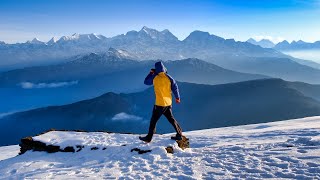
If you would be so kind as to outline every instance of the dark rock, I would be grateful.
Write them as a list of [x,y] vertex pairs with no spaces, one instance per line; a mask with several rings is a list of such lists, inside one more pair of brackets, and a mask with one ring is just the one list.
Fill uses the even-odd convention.
[[24,154],[26,151],[31,150],[32,150],[33,146],[32,145],[33,140],[32,137],[27,137],[22,139],[21,140],[21,144],[19,144],[20,148],[20,150],[19,155]]
[[172,146],[169,146],[165,148],[168,154],[169,153],[173,154],[174,151]]
[[60,146],[49,145],[46,147],[46,151],[49,153],[59,152],[60,150]]
[[82,145],[76,145],[76,149],[77,147],[78,149],[76,152],[82,151],[81,150],[85,147]]
[[131,152],[136,151],[139,153],[137,154],[143,154],[149,152],[151,152],[151,150],[142,150],[138,148],[135,148],[131,149]]
[[[20,153],[18,154],[22,154],[29,150],[38,151],[47,151],[47,147],[46,144],[38,141],[35,141],[31,138],[33,137],[27,137],[22,139],[21,140],[21,144],[19,144],[20,146]],[[51,150],[52,146],[51,148],[50,146],[50,152]]]
[[64,148],[63,151],[64,152],[75,152],[75,150],[72,146],[68,146]]
[[92,147],[91,150],[98,150],[100,148],[96,147]]
[[106,150],[108,148],[105,147],[101,150]]

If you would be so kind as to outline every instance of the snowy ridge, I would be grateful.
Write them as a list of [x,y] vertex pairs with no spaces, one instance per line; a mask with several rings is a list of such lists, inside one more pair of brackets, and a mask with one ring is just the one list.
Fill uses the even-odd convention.
[[[60,152],[51,154],[43,152],[29,152],[17,157],[0,161],[0,179],[5,178],[22,179],[20,178],[41,179],[51,178],[62,179],[70,178],[101,179],[115,178],[136,179],[168,179],[172,178],[181,179],[263,179],[267,178],[314,179],[320,179],[320,116],[300,119],[268,123],[194,131],[184,133],[190,140],[190,148],[183,150],[175,148],[175,154],[167,154],[164,147],[171,143],[175,147],[175,142],[169,139],[170,134],[156,135],[151,143],[146,144],[138,140],[138,135],[112,134],[94,132],[90,133],[72,132],[52,132],[35,137],[37,140],[61,146],[80,143],[89,146],[107,147],[104,149],[91,150],[87,147],[76,153],[64,153]],[[129,150],[134,146],[154,150],[145,154],[139,154]]]
[[41,44],[39,45],[44,44],[45,44],[45,43],[41,41],[37,38],[32,39],[34,40],[28,41],[27,42],[27,43],[32,44],[39,44],[37,45]]

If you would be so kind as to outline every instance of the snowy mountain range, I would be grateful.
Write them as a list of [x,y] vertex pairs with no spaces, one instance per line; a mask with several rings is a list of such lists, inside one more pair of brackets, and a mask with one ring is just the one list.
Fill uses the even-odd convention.
[[92,34],[74,34],[71,36],[64,36],[59,39],[52,39],[46,43],[42,43],[35,39],[29,42],[18,44],[4,44],[0,45],[0,71],[11,69],[15,69],[23,67],[59,64],[71,61],[78,57],[85,56],[90,53],[99,54],[110,53],[121,58],[137,60],[153,60],[157,59],[168,60],[176,60],[190,58],[198,58],[230,70],[246,73],[257,74],[280,78],[291,81],[301,81],[309,83],[319,83],[317,75],[320,65],[314,62],[310,61],[293,58],[280,52],[270,48],[263,48],[247,42],[237,42],[232,39],[226,39],[200,31],[193,31],[188,37],[181,41],[176,38],[169,30],[158,31],[154,29],[144,27],[139,31],[130,31],[124,34],[109,38],[100,35]]
[[[140,31],[130,31],[125,34],[112,37],[106,37],[102,35],[93,34],[74,34],[70,36],[63,36],[59,38],[53,38],[47,42],[42,42],[36,38],[25,43],[9,44],[2,42],[0,44],[0,71],[2,71],[24,67],[53,64],[64,62],[68,59],[74,56],[83,55],[90,53],[103,53],[109,50],[109,48],[113,48],[126,51],[127,55],[130,55],[130,59],[145,60],[155,59],[170,60],[174,59],[197,58],[211,62],[228,69],[239,71],[237,68],[232,69],[232,65],[239,57],[243,61],[248,58],[287,58],[295,61],[296,59],[284,54],[278,51],[294,49],[318,49],[320,45],[318,41],[314,43],[308,43],[300,41],[290,43],[284,41],[274,45],[271,41],[264,39],[258,42],[251,38],[246,42],[242,42],[231,39],[226,39],[204,32],[196,30],[183,40],[181,41],[168,30],[159,31],[144,26]],[[310,65],[310,62],[296,60],[299,64]],[[314,63],[312,67],[320,67]],[[244,63],[252,62],[249,60]]]
[[[147,144],[139,141],[137,134],[121,134],[97,132],[68,132],[54,131],[31,138],[47,145],[64,147],[68,146],[76,148],[83,147],[79,152],[71,153],[63,152],[53,153],[30,151],[18,156],[19,150],[19,145],[0,147],[0,179],[45,179],[49,178],[62,179],[140,179],[148,178],[153,179],[260,179],[319,179],[320,139],[319,140],[320,120],[319,116],[306,118],[268,123],[193,131],[183,133],[190,139],[190,148],[182,150],[175,141],[169,139],[172,134],[156,135],[151,143]],[[139,154],[132,148],[138,148],[149,152],[143,154]],[[166,146],[172,146],[174,154],[167,154]]]
[[1,63],[0,66],[3,68],[13,68],[60,62],[62,60],[78,55],[82,55],[93,52],[96,53],[106,52],[111,47],[125,50],[133,55],[138,59],[142,60],[159,59],[167,60],[172,59],[197,58],[205,60],[216,59],[222,59],[224,57],[242,56],[257,57],[283,57],[284,55],[272,49],[264,49],[245,42],[237,42],[232,39],[226,39],[200,31],[193,31],[188,37],[181,41],[168,30],[158,31],[154,29],[144,27],[139,31],[132,31],[113,37],[108,38],[102,35],[90,34],[74,34],[71,36],[64,36],[58,39],[54,38],[47,42],[42,42],[35,38],[31,41],[25,43],[11,44],[0,44]]
[[311,42],[307,42],[300,40],[296,41],[292,41],[290,44],[287,40],[284,40],[278,43],[274,43],[268,39],[262,39],[258,41],[252,38],[251,38],[246,41],[246,42],[263,47],[264,48],[273,48],[280,51],[288,51],[307,50],[320,50],[320,41],[316,41],[312,43]]

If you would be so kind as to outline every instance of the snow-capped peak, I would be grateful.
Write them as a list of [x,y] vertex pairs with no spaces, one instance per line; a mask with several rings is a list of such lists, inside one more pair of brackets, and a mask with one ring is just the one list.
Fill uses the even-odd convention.
[[149,28],[145,26],[140,30],[140,33],[144,33],[149,36],[153,39],[156,39],[159,35],[160,32],[154,29]]
[[121,49],[117,49],[110,47],[107,53],[108,53],[109,56],[114,56],[121,59],[134,59],[130,54],[128,51]]
[[45,43],[41,41],[37,38],[32,39],[34,40],[28,41],[27,42],[27,43],[34,44],[43,44]]
[[59,39],[59,41],[85,41],[83,42],[93,40],[100,40],[105,39],[107,38],[101,35],[98,35],[94,33],[88,34],[81,34],[75,33],[71,36],[64,36]]
[[57,42],[59,40],[55,37],[53,37],[46,43],[49,44],[53,44]]
[[140,30],[146,32],[148,35],[150,31],[155,29],[151,29],[146,26],[142,26],[144,27]]
[[156,39],[161,41],[172,40],[178,40],[178,38],[173,35],[168,29],[162,30],[164,31],[159,31],[155,29],[153,29],[149,28],[145,26],[138,32],[144,36],[146,35],[152,38],[152,39]]

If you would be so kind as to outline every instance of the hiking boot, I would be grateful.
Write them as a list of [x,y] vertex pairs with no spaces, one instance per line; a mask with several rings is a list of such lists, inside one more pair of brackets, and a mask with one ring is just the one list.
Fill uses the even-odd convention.
[[153,139],[148,136],[143,137],[139,136],[139,139],[147,143],[151,142],[151,140],[151,139]]
[[171,139],[174,140],[178,140],[178,141],[183,139],[182,136],[183,135],[176,134],[176,136],[172,136]]

